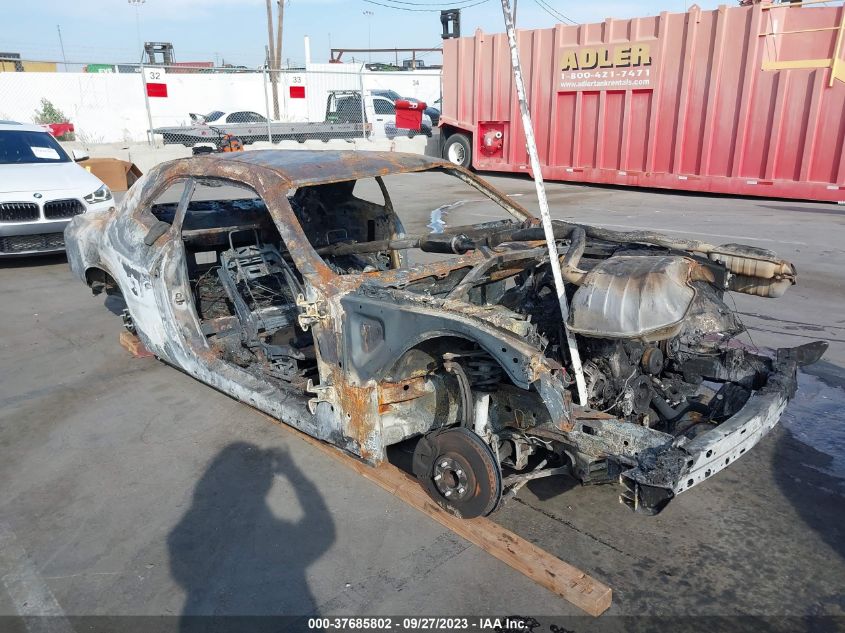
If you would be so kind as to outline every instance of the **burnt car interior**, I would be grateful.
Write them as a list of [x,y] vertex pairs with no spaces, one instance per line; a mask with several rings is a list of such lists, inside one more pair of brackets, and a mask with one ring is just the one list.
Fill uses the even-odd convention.
[[[303,392],[310,380],[318,382],[313,336],[298,325],[297,297],[304,294],[303,281],[261,198],[253,191],[235,183],[211,179],[194,179],[182,229],[186,268],[191,285],[194,305],[204,333],[222,358],[270,381],[277,387]],[[352,195],[356,180],[296,189],[290,192],[288,200],[310,242],[318,249],[341,243],[369,243],[387,240],[398,235],[401,225],[393,212],[381,179],[376,179],[385,197],[385,204],[380,205]],[[342,253],[325,257],[324,261],[337,274],[383,271],[400,266],[401,256],[397,250],[385,249],[378,252]],[[172,225],[176,215],[179,202],[156,202],[149,210],[162,225]]]
[[[317,377],[316,362],[312,335],[298,327],[296,298],[303,292],[301,279],[263,201],[251,190],[227,182],[196,178],[182,227],[185,261],[194,306],[204,334],[222,359],[247,370],[279,387],[304,391],[308,379]],[[178,202],[154,204],[151,210],[156,219],[170,224],[174,221]]]

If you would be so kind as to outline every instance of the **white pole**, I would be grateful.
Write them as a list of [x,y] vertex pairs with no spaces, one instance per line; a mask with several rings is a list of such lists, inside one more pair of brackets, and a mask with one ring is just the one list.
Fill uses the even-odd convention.
[[309,70],[311,63],[311,55],[310,38],[306,35],[304,38],[304,47],[305,63],[305,67],[306,71]]
[[149,99],[146,78],[145,67],[142,59],[140,67],[145,104],[149,129],[147,133],[148,141],[151,146],[154,146],[154,142],[153,125]]
[[531,167],[536,187],[542,223],[550,256],[550,263],[559,303],[570,358],[575,376],[580,405],[587,407],[586,385],[580,357],[575,338],[566,325],[569,312],[552,223],[544,187],[539,158],[523,80],[512,13],[509,0],[501,0],[508,40],[510,48],[512,69]]
[[266,67],[262,69],[262,75],[265,103],[265,109],[267,124],[268,142],[273,143],[271,128],[271,122],[269,98],[267,84],[268,82],[267,71]]

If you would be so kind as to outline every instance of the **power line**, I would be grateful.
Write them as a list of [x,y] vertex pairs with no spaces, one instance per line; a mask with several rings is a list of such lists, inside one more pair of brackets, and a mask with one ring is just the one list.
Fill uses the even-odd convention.
[[438,42],[437,45],[433,46],[431,49],[416,56],[417,60],[430,54],[437,53],[442,54],[442,48],[438,48],[442,42]]
[[[363,0],[364,2],[382,7],[400,10],[416,12],[438,12],[442,9],[411,8],[385,4],[372,0]],[[458,8],[463,9],[472,7],[484,4],[490,0],[477,0],[476,2],[458,7]],[[448,7],[448,4],[443,4],[442,7]]]
[[577,22],[576,22],[559,12],[555,8],[548,4],[543,0],[533,0],[537,5],[557,21],[564,22],[569,22],[570,24],[577,25]]
[[561,22],[568,22],[572,24],[576,24],[575,22],[563,14],[548,3],[544,0],[534,0],[537,5],[547,13],[557,20]]
[[423,6],[446,7],[461,8],[454,6],[463,3],[473,2],[473,0],[457,0],[454,2],[417,2],[406,0],[386,0],[389,2],[396,4],[401,4],[415,6]]

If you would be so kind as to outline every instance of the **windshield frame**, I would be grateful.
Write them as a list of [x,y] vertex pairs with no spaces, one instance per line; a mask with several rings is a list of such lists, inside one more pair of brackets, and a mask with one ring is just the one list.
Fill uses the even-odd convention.
[[219,121],[226,113],[222,111],[216,110],[218,111],[212,111],[205,115],[203,115],[203,121],[207,123],[211,123]]
[[[346,283],[358,284],[374,280],[390,285],[400,278],[407,282],[430,276],[438,271],[442,272],[464,268],[472,268],[489,258],[479,251],[471,251],[447,260],[415,264],[409,268],[395,268],[386,270],[339,273],[331,267],[323,255],[318,252],[319,247],[312,244],[299,218],[288,198],[291,193],[301,187],[316,187],[350,182],[354,183],[350,193],[354,196],[355,183],[371,177],[380,178],[403,174],[439,173],[458,179],[493,202],[511,216],[514,226],[535,224],[539,221],[531,212],[486,181],[460,167],[451,165],[439,165],[423,169],[396,171],[376,175],[358,176],[322,182],[316,182],[288,188],[284,200],[295,223],[289,229],[297,234],[297,241],[307,244],[308,252],[307,256],[313,263],[313,269],[321,271],[315,277],[309,277],[311,283],[318,286],[325,280]],[[382,183],[383,204],[371,202],[396,214],[386,183]],[[465,225],[449,226],[449,233],[456,233],[463,229],[481,228],[486,222]]]
[[[73,160],[53,136],[48,131],[38,131],[30,129],[2,129],[0,133],[0,166],[5,165],[59,164],[73,162]],[[16,135],[24,137],[17,142],[22,143],[21,147],[27,147],[31,150],[37,147],[55,151],[58,155],[57,159],[38,157],[32,152],[31,159],[21,160],[6,160],[13,155],[5,150],[15,150],[13,146],[6,147],[7,141],[2,140],[8,136]]]

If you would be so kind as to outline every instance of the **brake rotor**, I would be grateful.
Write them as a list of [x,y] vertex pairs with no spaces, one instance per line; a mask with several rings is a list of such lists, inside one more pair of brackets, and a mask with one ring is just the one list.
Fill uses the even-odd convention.
[[415,450],[413,460],[413,470],[431,498],[442,508],[460,518],[472,518],[488,515],[496,509],[502,497],[502,484],[501,471],[490,448],[474,433],[463,427],[456,427],[433,433],[420,439]]

